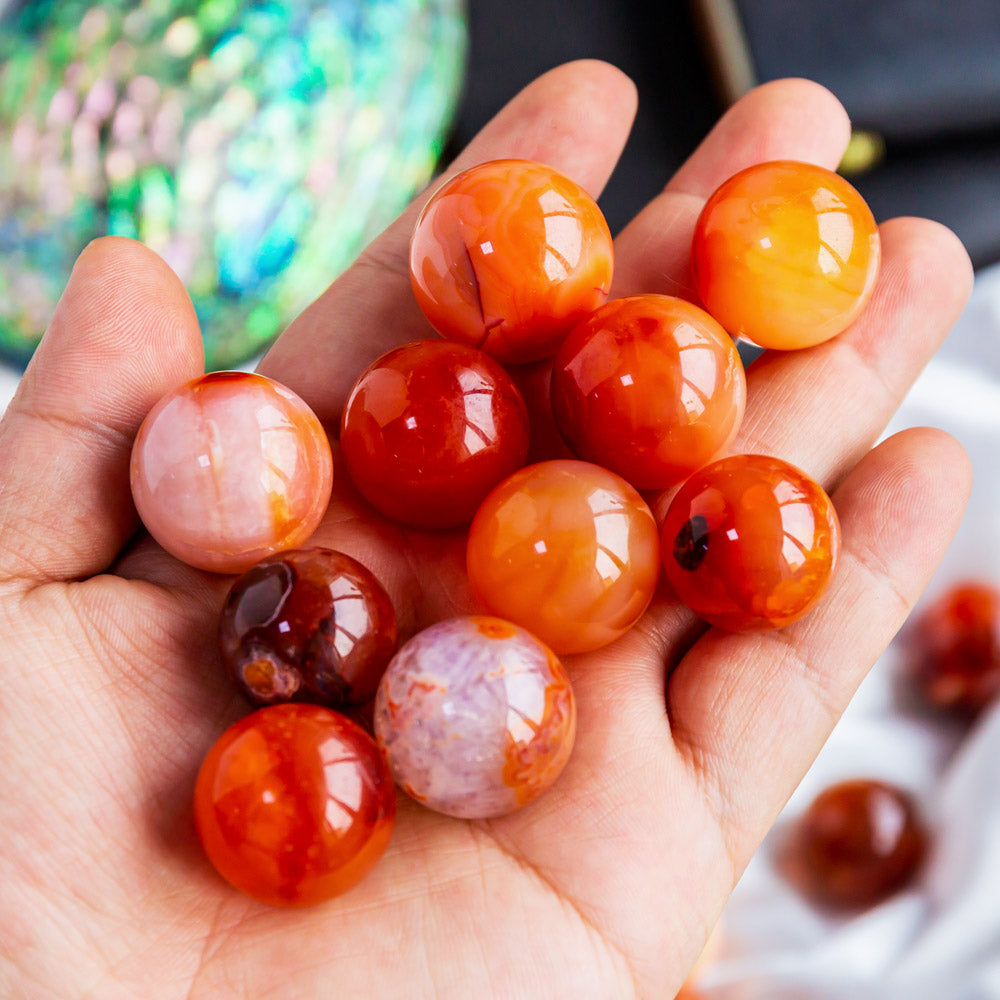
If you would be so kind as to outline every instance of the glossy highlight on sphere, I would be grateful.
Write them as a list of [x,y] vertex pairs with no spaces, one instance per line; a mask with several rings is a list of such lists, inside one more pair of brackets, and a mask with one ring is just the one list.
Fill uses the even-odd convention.
[[215,372],[196,378],[163,397],[152,409],[139,429],[131,456],[131,483],[134,502],[145,527],[163,548],[189,565],[221,573],[239,573],[270,553],[299,546],[313,534],[327,508],[332,486],[333,468],[329,442],[317,417],[295,393],[271,379],[245,372]]
[[969,720],[973,719],[1000,696],[1000,588],[985,580],[968,580],[951,586],[920,614],[911,628],[905,645],[912,663],[911,677],[918,694],[932,708]]
[[500,481],[525,463],[529,444],[529,423],[524,401],[509,375],[495,359],[470,345],[437,340],[413,342],[388,352],[365,370],[353,387],[342,417],[340,443],[351,479],[368,502],[389,518],[418,528],[443,529],[468,524],[485,495]]
[[396,650],[397,632],[394,608],[382,585],[366,567],[346,554],[326,548],[285,551],[262,560],[235,581],[223,607],[220,623],[220,645],[223,664],[241,691],[255,704],[270,704],[294,699],[320,703],[338,709],[359,706],[372,697],[387,663]]
[[496,618],[475,616],[442,621],[411,638],[390,663],[379,687],[375,705],[375,731],[399,785],[414,798],[436,811],[466,819],[501,816],[525,806],[553,784],[568,760],[575,738],[576,712],[572,689],[560,662],[547,647],[521,628]]
[[473,591],[491,613],[514,622],[534,634],[558,654],[580,653],[607,645],[633,626],[648,606],[658,581],[660,560],[657,530],[651,511],[635,489],[615,473],[592,464],[573,460],[554,460],[526,467],[505,480],[485,499],[471,526],[467,543],[467,570]]
[[701,617],[717,627],[736,632],[780,628],[800,618],[812,608],[825,591],[837,563],[840,547],[839,523],[833,505],[821,487],[798,469],[779,459],[761,455],[737,455],[718,460],[690,477],[672,500],[662,526],[663,568],[679,599]]
[[427,319],[443,337],[476,345],[505,363],[522,363],[550,357],[571,327],[606,300],[610,287],[613,264],[613,243],[606,221],[593,199],[578,184],[544,164],[508,158],[480,164],[447,181],[432,197],[420,215],[411,241],[410,272],[414,294]]
[[696,225],[692,248],[692,268],[695,285],[705,307],[734,337],[741,336],[760,346],[784,350],[802,348],[826,341],[850,326],[872,295],[880,263],[880,240],[873,214],[856,190],[838,174],[815,165],[791,161],[773,161],[749,167],[723,183],[708,200]]
[[375,742],[354,723],[325,707],[289,703],[260,709],[231,726],[212,747],[199,770],[195,792],[195,819],[204,850],[217,871],[237,889],[262,902],[287,906],[313,905],[341,894],[362,881],[383,854],[391,838],[395,817],[395,789],[387,763]]
[[819,906],[840,910],[858,910],[877,905],[912,882],[926,854],[928,839],[911,796],[903,790],[885,782],[860,779],[840,783],[824,790],[797,821],[786,843],[781,865],[790,881],[806,896]]
[[746,383],[742,362],[732,339],[712,317],[696,306],[671,296],[648,294],[612,300],[573,329],[555,356],[552,375],[552,409],[562,435],[578,457],[613,470],[639,489],[664,489],[683,480],[726,448],[738,430],[745,409]]

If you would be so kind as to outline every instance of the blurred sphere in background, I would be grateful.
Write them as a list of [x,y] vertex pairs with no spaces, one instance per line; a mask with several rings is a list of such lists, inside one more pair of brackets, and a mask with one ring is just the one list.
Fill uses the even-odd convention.
[[162,256],[186,284],[201,322],[208,370],[232,366],[258,353],[393,219],[433,172],[457,103],[465,63],[466,25],[463,0],[0,0],[0,358],[24,365],[49,321],[77,255],[92,238],[107,234],[138,238]]

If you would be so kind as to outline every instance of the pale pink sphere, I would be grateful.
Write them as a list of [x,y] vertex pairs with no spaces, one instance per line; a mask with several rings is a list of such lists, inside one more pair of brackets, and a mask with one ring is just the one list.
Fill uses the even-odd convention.
[[329,441],[317,417],[293,391],[263,376],[242,372],[215,372],[197,378],[162,398],[146,417],[138,433],[131,457],[131,485],[136,508],[150,534],[170,553],[192,566],[220,573],[241,573],[267,555],[302,545],[314,532],[328,505],[334,475]]

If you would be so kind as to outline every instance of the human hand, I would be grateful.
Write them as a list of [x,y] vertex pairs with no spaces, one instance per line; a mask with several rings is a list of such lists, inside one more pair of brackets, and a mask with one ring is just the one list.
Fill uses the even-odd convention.
[[[837,575],[817,610],[782,632],[741,636],[706,630],[662,588],[636,628],[606,649],[566,659],[579,708],[577,746],[566,770],[546,796],[517,814],[469,823],[433,814],[401,795],[394,841],[372,875],[345,896],[308,910],[274,909],[236,893],[212,871],[197,842],[190,806],[195,775],[208,746],[248,707],[225,679],[216,652],[216,619],[230,581],[181,565],[140,534],[128,487],[129,448],[143,416],[163,393],[202,371],[200,337],[190,303],[176,278],[154,254],[129,240],[99,240],[82,254],[49,329],[0,426],[0,585],[3,850],[0,854],[0,995],[20,998],[363,998],[670,998],[679,987],[744,867],[863,678],[916,601],[958,525],[969,486],[968,462],[952,438],[928,429],[906,431],[870,450],[903,395],[961,310],[971,282],[968,259],[953,235],[927,220],[900,219],[884,224],[882,277],[862,318],[842,336],[808,351],[763,356],[748,372],[748,407],[736,450],[771,453],[800,466],[831,489],[842,522],[844,549]],[[785,81],[759,88],[734,107],[665,189],[619,236],[614,296],[648,290],[687,295],[689,237],[704,198],[725,178],[754,161],[786,157],[836,166],[849,133],[843,110],[825,90],[805,81]],[[291,326],[259,368],[301,394],[331,428],[361,367],[392,345],[431,335],[410,294],[405,257],[415,206]],[[634,114],[634,88],[620,73],[602,63],[561,66],[527,88],[477,137],[452,169],[504,155],[544,160],[597,194],[615,164]],[[463,536],[403,530],[370,513],[339,468],[330,510],[314,541],[352,554],[374,571],[394,598],[403,634],[474,606],[463,578]]]

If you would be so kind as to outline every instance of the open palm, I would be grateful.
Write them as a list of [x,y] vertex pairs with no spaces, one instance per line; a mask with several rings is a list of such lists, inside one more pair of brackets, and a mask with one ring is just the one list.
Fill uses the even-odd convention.
[[[576,690],[580,723],[574,756],[552,791],[519,813],[493,821],[463,822],[430,813],[401,796],[396,832],[386,855],[366,882],[339,899],[308,910],[277,910],[237,894],[209,868],[195,836],[190,798],[200,759],[225,727],[249,709],[221,674],[214,634],[228,580],[182,566],[139,533],[128,487],[128,455],[138,423],[161,394],[202,371],[200,338],[188,298],[164,263],[135,242],[102,239],[84,251],[47,333],[0,427],[0,746],[0,996],[15,998],[364,998],[670,998],[677,991],[745,865],[863,677],[905,618],[957,527],[970,481],[965,455],[949,437],[931,430],[911,430],[870,449],[907,388],[944,336],[969,292],[969,262],[953,235],[926,220],[895,220],[883,226],[884,267],[874,300],[858,323],[835,341],[797,354],[764,356],[750,369],[747,415],[736,450],[776,454],[802,467],[832,490],[844,529],[844,556],[830,591],[815,613],[783,632],[744,637],[703,630],[663,587],[638,627],[609,648],[565,660]],[[734,107],[662,193],[619,235],[614,295],[653,291],[688,295],[687,252],[694,221],[706,195],[732,172],[760,159],[793,158],[835,166],[848,136],[845,114],[828,92],[802,80],[760,87]],[[334,428],[347,390],[365,363],[395,344],[431,335],[409,294],[405,251],[416,205],[286,331],[259,369],[294,388]],[[519,94],[476,139],[453,168],[504,155],[549,162],[597,194],[612,169],[631,125],[635,96],[630,82],[608,65],[585,61],[556,69]],[[334,500],[315,541],[358,557],[383,580],[398,607],[402,634],[473,606],[462,573],[463,538],[404,531],[369,513],[340,470]]]

